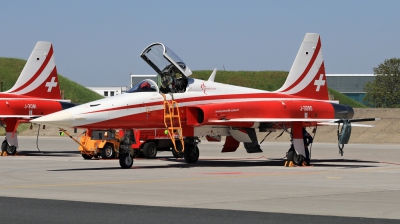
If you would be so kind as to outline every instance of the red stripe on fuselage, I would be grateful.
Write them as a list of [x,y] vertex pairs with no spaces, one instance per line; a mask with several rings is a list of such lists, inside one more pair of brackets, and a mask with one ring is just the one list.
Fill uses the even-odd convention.
[[50,48],[50,49],[43,63],[36,73],[35,74],[30,80],[20,87],[12,91],[13,92],[17,92],[25,88],[33,83],[40,75],[46,67],[50,60],[53,54],[53,49],[52,44]]
[[56,112],[62,110],[62,106],[61,106],[60,102],[47,100],[30,98],[28,99],[23,98],[19,99],[8,100],[0,99],[0,105],[5,105],[0,107],[1,111],[1,115],[6,116],[20,115],[31,116],[41,116]]
[[307,75],[309,71],[313,65],[319,53],[321,46],[321,42],[319,37],[318,42],[316,48],[312,57],[309,63],[306,68],[302,74],[294,83],[284,90],[281,92],[285,92],[290,90],[299,84]]
[[[301,99],[301,97],[279,93],[275,93],[267,92],[265,93],[259,93],[237,94],[224,95],[204,96],[199,96],[188,98],[177,99],[175,100],[179,103],[184,103],[196,101],[222,100],[221,101],[222,104],[224,100],[234,99],[253,98],[272,98],[270,99],[278,98],[287,98],[289,99],[293,98],[297,98]],[[162,100],[157,102],[147,103],[142,103],[138,104],[119,107],[113,108],[109,108],[101,110],[93,111],[82,114],[88,114],[101,112],[105,112],[119,110],[128,109],[132,109],[145,106],[147,107],[154,106],[162,104]]]

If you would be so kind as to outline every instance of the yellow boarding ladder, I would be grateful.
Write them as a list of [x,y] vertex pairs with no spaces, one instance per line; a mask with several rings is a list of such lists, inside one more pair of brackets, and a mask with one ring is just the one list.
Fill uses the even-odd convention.
[[[164,99],[164,124],[168,131],[168,134],[174,146],[174,150],[179,153],[184,151],[184,143],[182,134],[182,130],[180,117],[178,104],[173,98],[170,102],[166,100],[166,98],[165,94],[162,94],[162,95]],[[175,141],[176,137],[179,138],[182,147],[182,151],[178,151],[176,147],[176,143]],[[178,124],[176,127],[173,125]]]

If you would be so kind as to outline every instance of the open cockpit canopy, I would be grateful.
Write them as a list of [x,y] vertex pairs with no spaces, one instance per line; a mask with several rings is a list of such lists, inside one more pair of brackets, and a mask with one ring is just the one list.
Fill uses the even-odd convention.
[[191,75],[192,73],[189,67],[171,50],[167,47],[161,43],[154,43],[149,46],[142,52],[140,56],[162,77],[166,75],[172,75],[172,73],[178,73],[182,74],[187,77]]
[[164,93],[181,93],[185,92],[187,87],[188,81],[187,77],[191,75],[192,71],[190,69],[174,52],[167,47],[161,43],[154,43],[149,46],[142,52],[140,56],[144,60],[160,75],[161,79],[160,91]]

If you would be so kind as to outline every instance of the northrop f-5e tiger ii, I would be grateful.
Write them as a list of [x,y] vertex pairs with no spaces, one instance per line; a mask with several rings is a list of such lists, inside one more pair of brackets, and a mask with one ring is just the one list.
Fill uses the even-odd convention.
[[188,66],[171,50],[162,43],[154,43],[144,49],[140,56],[161,76],[160,85],[148,79],[142,81],[123,94],[91,102],[39,118],[31,121],[35,123],[64,127],[86,128],[90,131],[113,129],[125,129],[125,137],[120,148],[120,164],[122,168],[130,168],[133,163],[133,151],[130,146],[135,140],[132,129],[146,129],[163,128],[170,137],[174,144],[174,150],[183,154],[187,163],[195,163],[199,157],[199,137],[205,137],[210,141],[221,141],[221,136],[226,136],[222,152],[234,152],[242,141],[247,153],[262,152],[257,140],[256,129],[260,131],[270,131],[281,129],[288,131],[292,138],[292,143],[296,152],[296,161],[301,162],[305,154],[302,133],[302,127],[314,126],[324,123],[344,123],[349,124],[358,120],[353,119],[354,112],[352,107],[339,104],[335,101],[329,101],[324,63],[321,46],[320,34],[307,33],[303,41],[284,85],[279,89],[273,92],[225,84],[214,82],[215,70],[207,81],[191,78],[192,73]]
[[74,106],[69,100],[65,100],[61,99],[57,70],[55,62],[52,43],[43,41],[39,41],[35,46],[20,75],[14,86],[9,90],[0,93],[0,122],[3,128],[5,124],[6,137],[1,146],[2,154],[6,153],[13,156],[16,152],[18,147],[17,128],[20,123],[26,123],[32,119]]

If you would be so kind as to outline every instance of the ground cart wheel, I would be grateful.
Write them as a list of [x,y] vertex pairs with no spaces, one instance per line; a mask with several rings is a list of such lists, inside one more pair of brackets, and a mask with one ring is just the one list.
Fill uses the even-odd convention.
[[93,156],[88,154],[82,153],[82,157],[87,160],[92,159]]
[[114,159],[116,154],[114,150],[113,144],[108,143],[106,144],[105,144],[104,148],[100,150],[101,154],[101,157],[104,159]]
[[147,142],[146,144],[145,142],[143,149],[143,153],[146,158],[151,159],[155,158],[157,154],[157,147],[155,143],[153,142]]

